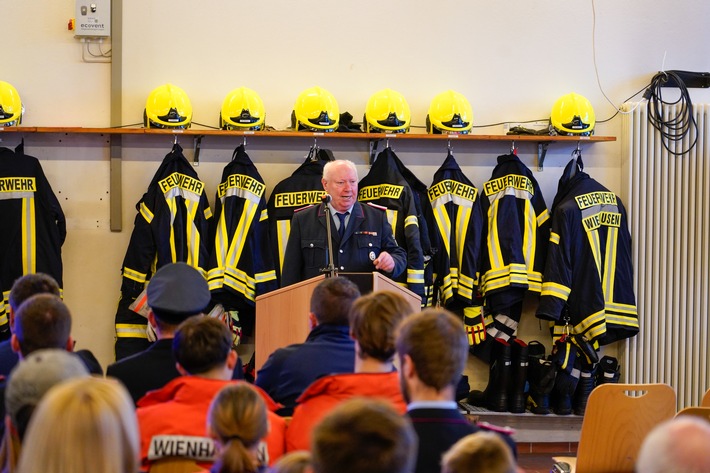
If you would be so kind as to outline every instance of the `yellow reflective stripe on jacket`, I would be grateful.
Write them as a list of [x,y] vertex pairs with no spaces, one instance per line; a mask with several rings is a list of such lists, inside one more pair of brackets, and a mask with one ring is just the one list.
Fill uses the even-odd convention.
[[135,281],[139,283],[145,283],[147,276],[146,272],[145,274],[127,267],[123,267],[123,276],[127,278]]
[[119,324],[115,324],[116,336],[119,338],[147,338],[146,330],[147,324]]
[[23,274],[31,274],[36,272],[36,241],[35,218],[35,201],[33,197],[27,197],[22,199],[22,252]]

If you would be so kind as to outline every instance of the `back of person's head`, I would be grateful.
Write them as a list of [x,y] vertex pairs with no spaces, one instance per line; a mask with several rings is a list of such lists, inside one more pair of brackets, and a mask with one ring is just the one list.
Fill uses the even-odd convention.
[[125,388],[118,381],[92,377],[85,377],[64,382],[50,389],[40,403],[29,425],[18,467],[19,473],[59,473],[63,472],[82,473],[133,473],[138,471],[139,443],[138,427],[133,403]]
[[636,471],[640,473],[659,473],[663,472],[684,473],[691,473],[710,472],[710,455],[708,451],[710,444],[710,423],[702,417],[683,415],[662,423],[654,428],[643,441],[636,463]]
[[202,316],[195,316],[189,318],[179,325],[172,343],[172,349],[175,359],[183,369],[192,375],[198,375],[209,371],[226,363],[232,348],[232,336],[228,327],[220,321],[214,318]]
[[15,312],[23,302],[32,296],[38,294],[52,294],[59,297],[61,295],[59,286],[56,280],[52,277],[43,273],[35,273],[25,275],[19,278],[13,283],[9,296],[9,306]]
[[481,431],[465,437],[456,442],[442,457],[442,473],[475,473],[479,472],[494,473],[516,473],[516,464],[510,448],[500,436],[492,432],[485,432]]
[[307,473],[311,471],[310,469],[312,465],[312,454],[308,451],[301,450],[297,451],[293,451],[286,454],[276,461],[271,468],[270,473]]
[[351,335],[358,342],[359,350],[357,354],[360,358],[370,357],[383,362],[389,361],[393,358],[395,351],[395,332],[398,325],[405,317],[414,311],[408,301],[401,295],[392,291],[378,291],[360,297],[354,301],[349,314]]
[[25,359],[20,361],[12,371],[5,392],[5,408],[21,440],[24,436],[29,420],[40,401],[50,388],[64,381],[75,378],[89,376],[88,370],[85,365],[77,356],[62,349],[44,349],[33,352]]
[[202,313],[209,306],[211,295],[206,280],[198,270],[183,262],[167,264],[158,269],[149,282],[146,291],[148,304],[159,323],[175,326],[192,316]]
[[409,421],[398,413],[387,403],[370,399],[356,398],[344,402],[331,411],[314,429],[312,439],[313,469],[315,473],[404,473],[412,471],[416,455],[417,442],[415,433]]
[[71,315],[67,307],[58,296],[51,294],[37,294],[24,301],[18,308],[15,314],[14,333],[20,352],[25,357],[36,350],[50,348],[67,349],[69,344],[71,328]]
[[214,398],[210,406],[208,416],[208,423],[209,429],[221,447],[219,456],[214,471],[221,473],[231,473],[256,472],[258,464],[255,457],[248,452],[255,449],[268,432],[267,410],[264,401],[254,388],[245,383],[229,384],[221,389]]
[[343,277],[334,277],[325,279],[315,287],[311,297],[310,306],[310,310],[314,315],[319,324],[348,325],[348,313],[353,302],[360,296],[360,292],[357,286],[351,281]]
[[427,386],[440,390],[448,386],[455,386],[458,382],[463,371],[468,353],[468,341],[462,321],[445,309],[437,309],[431,308],[407,317],[398,328],[396,339],[396,350],[401,363],[405,355],[410,357],[415,367],[418,378]]

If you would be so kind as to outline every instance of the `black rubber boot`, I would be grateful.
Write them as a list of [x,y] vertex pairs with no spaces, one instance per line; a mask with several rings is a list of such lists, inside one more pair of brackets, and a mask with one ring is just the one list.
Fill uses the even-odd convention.
[[510,388],[512,364],[511,359],[511,344],[501,339],[494,339],[488,385],[484,391],[475,390],[468,394],[468,403],[475,406],[480,406],[495,412],[504,412],[508,410],[508,393]]
[[596,373],[595,366],[587,366],[585,367],[583,363],[578,384],[573,396],[572,405],[574,414],[583,416],[586,408],[588,398],[596,384]]
[[[549,360],[537,357],[529,357],[529,387],[528,402],[531,413],[545,415],[550,413],[550,395],[554,387],[557,371],[557,367]],[[528,347],[533,347],[531,343]]]
[[580,373],[580,369],[574,368],[569,372],[563,369],[559,369],[555,380],[555,384],[553,390],[553,412],[558,415],[568,415],[572,414],[572,397],[578,385]]
[[513,413],[521,413],[525,412],[526,404],[526,388],[529,362],[528,349],[528,345],[523,341],[518,338],[511,340],[512,370],[512,378],[510,384],[509,401],[508,410]]
[[614,357],[604,355],[597,366],[596,375],[596,384],[598,385],[608,383],[618,383],[620,378],[620,366],[617,359]]

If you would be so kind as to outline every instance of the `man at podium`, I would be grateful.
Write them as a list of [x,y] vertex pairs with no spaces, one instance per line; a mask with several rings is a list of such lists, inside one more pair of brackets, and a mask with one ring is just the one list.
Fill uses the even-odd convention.
[[281,283],[283,287],[317,276],[329,265],[327,219],[330,214],[330,223],[334,270],[344,272],[370,272],[378,270],[390,278],[396,278],[406,269],[407,257],[405,250],[397,245],[383,207],[372,204],[363,205],[357,202],[358,188],[358,176],[355,164],[348,160],[334,160],[324,166],[322,184],[327,194],[323,203],[296,211],[291,221],[291,228],[284,258]]

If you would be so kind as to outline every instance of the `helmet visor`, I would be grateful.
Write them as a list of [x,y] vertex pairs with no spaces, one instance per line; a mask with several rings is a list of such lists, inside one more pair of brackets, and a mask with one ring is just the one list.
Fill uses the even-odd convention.
[[462,119],[460,114],[454,114],[453,119],[446,121],[442,121],[442,125],[449,128],[459,128],[464,129],[469,127],[470,123],[471,122],[465,121]]
[[583,122],[579,116],[574,116],[572,121],[560,124],[566,129],[582,132],[590,128],[590,124]]
[[310,117],[308,120],[309,123],[318,127],[321,128],[335,125],[336,121],[334,119],[330,118],[328,112],[322,111],[318,117],[311,119]]

